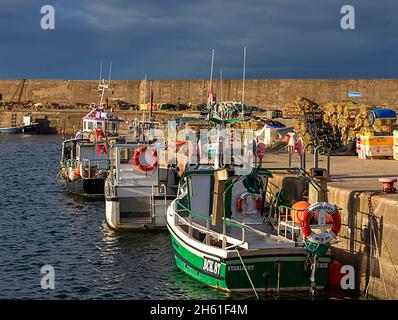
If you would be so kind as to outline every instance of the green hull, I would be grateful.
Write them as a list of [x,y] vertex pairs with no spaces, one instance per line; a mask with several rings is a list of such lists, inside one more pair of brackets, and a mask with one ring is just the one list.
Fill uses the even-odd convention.
[[[200,252],[186,244],[183,240],[178,238],[169,227],[173,249],[174,249],[177,267],[192,277],[209,286],[217,288],[225,291],[236,292],[252,292],[253,288],[239,258],[229,259],[220,259],[209,254]],[[253,284],[257,291],[264,291],[266,287],[270,289],[280,288],[280,290],[306,290],[310,288],[309,273],[304,271],[306,257],[302,254],[290,255],[277,254],[279,255],[264,255],[252,257],[242,257],[243,260]],[[316,284],[317,288],[323,288],[327,282],[329,270],[330,257],[327,256],[319,258],[316,274]],[[263,276],[268,273],[268,282]],[[278,284],[278,273],[279,275],[279,287]]]

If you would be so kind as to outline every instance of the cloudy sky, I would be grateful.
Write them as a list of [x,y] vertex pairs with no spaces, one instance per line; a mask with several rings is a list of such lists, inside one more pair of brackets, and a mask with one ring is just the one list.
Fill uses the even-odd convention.
[[[151,79],[203,79],[209,77],[211,48],[215,48],[215,79],[219,74],[219,69],[223,68],[224,78],[236,79],[241,77],[243,46],[247,46],[247,78],[331,78],[398,77],[398,2],[394,0],[329,0],[325,1],[313,0],[40,0],[0,0],[0,78],[44,78],[97,79],[101,59],[106,64],[113,60],[113,79],[142,79],[146,72]],[[354,6],[356,15],[356,30],[342,30],[340,26],[340,8],[347,4]],[[41,5],[52,4],[55,9],[55,30],[41,30]]]

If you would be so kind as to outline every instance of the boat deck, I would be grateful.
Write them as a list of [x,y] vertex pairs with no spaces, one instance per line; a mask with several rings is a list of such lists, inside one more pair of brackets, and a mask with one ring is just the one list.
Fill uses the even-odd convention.
[[[296,246],[295,242],[289,239],[282,236],[277,237],[277,232],[274,228],[267,224],[262,224],[246,224],[244,228],[240,228],[231,225],[227,225],[226,230],[226,235],[233,238],[238,240],[238,241],[242,239],[242,230],[244,229],[244,234],[243,239],[247,244],[249,249],[277,248],[280,248],[282,244],[287,247],[294,247]],[[195,218],[191,220],[196,224],[199,224],[204,230],[206,227],[206,223],[203,219]],[[215,233],[222,233],[222,226],[211,226],[209,229]]]

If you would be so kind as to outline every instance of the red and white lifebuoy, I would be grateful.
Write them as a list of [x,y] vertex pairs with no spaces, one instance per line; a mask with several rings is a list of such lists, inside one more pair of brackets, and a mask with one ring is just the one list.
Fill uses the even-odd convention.
[[[251,216],[255,214],[260,212],[262,207],[262,198],[260,195],[247,192],[246,192],[242,194],[237,198],[237,203],[236,207],[237,211],[247,216]],[[255,207],[248,207],[248,201],[249,197],[255,201]]]
[[[328,243],[336,237],[340,230],[341,226],[341,219],[339,211],[336,206],[325,202],[318,202],[308,207],[305,212],[303,217],[301,231],[304,237],[308,240],[315,243]],[[314,233],[311,229],[310,222],[313,217],[317,215],[315,214],[318,213],[318,223],[322,218],[325,225],[326,218],[326,214],[330,215],[332,219],[332,229],[328,232]]]
[[[143,172],[151,171],[156,168],[158,164],[158,160],[157,151],[151,148],[149,148],[145,146],[146,147],[141,147],[137,149],[134,153],[133,158],[133,165]],[[152,164],[146,165],[148,164],[142,164],[140,161],[140,156],[146,152],[147,150],[150,151],[153,159],[151,163]]]

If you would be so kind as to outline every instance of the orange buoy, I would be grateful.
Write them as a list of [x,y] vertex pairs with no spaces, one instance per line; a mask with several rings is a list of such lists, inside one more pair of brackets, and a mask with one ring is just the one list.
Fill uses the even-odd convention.
[[76,171],[75,169],[75,173],[77,176],[81,176],[80,167],[81,166],[77,166]]
[[290,134],[289,136],[288,134],[284,136],[284,142],[288,143],[290,139]]
[[301,224],[304,214],[305,210],[311,205],[309,202],[305,201],[299,201],[295,203],[294,203],[290,212],[291,219],[296,223],[299,224]]

